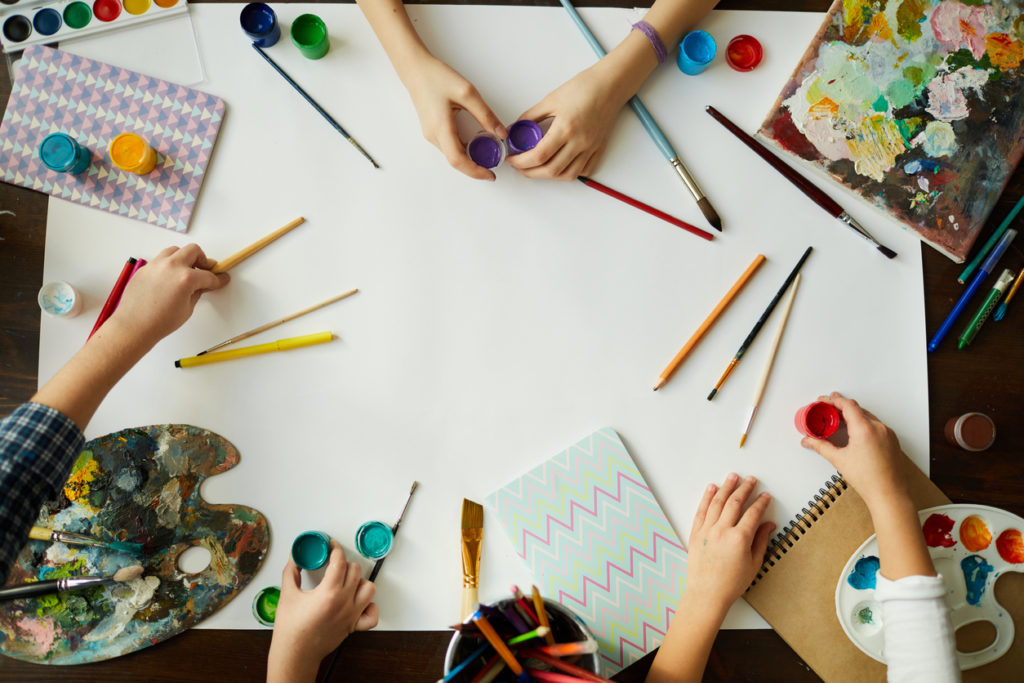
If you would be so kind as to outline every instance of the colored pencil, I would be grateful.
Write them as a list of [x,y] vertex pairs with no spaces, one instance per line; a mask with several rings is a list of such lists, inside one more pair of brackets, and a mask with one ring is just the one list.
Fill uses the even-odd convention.
[[199,356],[204,355],[223,347],[237,342],[273,328],[353,295],[360,291],[356,288],[289,315],[265,324],[221,342],[195,355]]
[[594,639],[574,642],[560,643],[532,648],[534,651],[557,657],[584,654],[591,654],[597,651],[598,645]]
[[706,111],[721,124],[812,200],[831,215],[874,245],[879,252],[891,259],[897,256],[896,252],[881,244],[834,200],[824,192],[785,163],[757,140],[748,134],[712,106],[707,106]]
[[254,42],[252,46],[268,63],[282,77],[337,131],[363,155],[375,168],[380,169],[379,165],[353,137],[334,119],[268,55],[258,46]]
[[[492,647],[489,643],[484,643],[461,662],[455,666],[436,683],[445,683],[460,674],[467,667],[481,656]],[[330,667],[333,668],[333,660]]]
[[993,233],[971,262],[960,274],[957,279],[959,283],[964,284],[977,268],[986,258],[993,248],[998,242],[1009,227],[1010,223],[1014,220],[1024,207],[1024,196],[1022,196]]
[[537,680],[543,683],[579,683],[579,681],[590,680],[577,676],[545,670],[530,668],[526,671]]
[[501,608],[501,612],[504,617],[512,626],[518,634],[522,634],[531,630],[531,628],[520,614],[514,602]]
[[232,255],[222,261],[215,263],[211,270],[212,273],[218,274],[226,272],[251,256],[264,248],[304,222],[304,217],[298,217],[281,228],[267,235]]
[[716,306],[660,375],[654,387],[655,392],[666,384],[672,375],[719,317],[738,294],[765,260],[764,255],[758,254],[752,262],[719,302]]
[[523,668],[509,649],[498,635],[481,611],[477,611],[472,615],[472,620],[478,627],[485,636],[513,673],[518,676],[523,673]]
[[[712,205],[681,160],[662,130],[655,121],[640,98],[635,95],[628,102],[648,134],[682,180],[708,222],[718,231],[722,231],[722,221]],[[569,0],[559,1],[599,59],[604,57],[606,52]]]
[[[537,586],[533,584],[532,589],[532,598],[538,619],[538,621],[541,625],[550,627],[550,625],[544,601]],[[554,644],[554,639],[553,634],[549,632],[545,638],[546,642],[550,645]]]
[[669,223],[692,233],[707,240],[713,240],[713,235],[699,228],[659,210],[653,207],[604,185],[588,177],[580,176],[577,179],[587,186],[663,220]]
[[104,304],[94,325],[87,339],[92,337],[102,325],[113,313],[121,297],[137,261],[135,258],[129,258],[126,262]]
[[530,631],[523,633],[512,638],[507,641],[508,646],[515,645],[535,639],[539,638],[543,638],[550,635],[550,628],[545,626],[540,626]]
[[481,550],[483,534],[483,510],[481,505],[465,498],[462,505],[461,532],[462,573],[463,586],[461,610],[460,614],[464,619],[477,610]]
[[531,620],[536,624],[541,625],[538,616],[534,610],[526,600],[524,594],[517,585],[513,584],[510,588],[517,603]]
[[578,677],[596,683],[613,683],[608,679],[559,658],[538,651],[534,649],[522,650],[522,655],[527,658],[536,659],[560,670]]
[[757,386],[752,404],[740,441],[740,445],[742,449],[763,396],[773,365],[795,298],[802,277],[798,273],[790,288],[790,293],[784,306],[781,319],[776,330],[766,362]]
[[471,683],[489,683],[495,679],[505,668],[505,663],[498,654],[494,654],[485,664],[483,667],[471,681]]
[[752,343],[783,295],[797,275],[814,247],[809,246],[805,251],[767,307],[750,332],[731,361],[723,374],[709,394],[707,400],[712,400]]
[[1005,299],[998,307],[994,315],[994,320],[999,321],[1005,316],[1009,303],[1014,297],[1024,278],[1024,267],[1022,267],[1015,281]]
[[284,339],[272,342],[213,353],[202,356],[196,356],[179,359],[175,361],[175,368],[186,368],[240,358],[255,355],[295,349],[328,342],[334,338],[332,332],[327,331],[319,333]]
[[994,269],[999,260],[1017,234],[1017,230],[1007,230],[976,273],[968,286],[929,342],[927,347],[929,352],[934,352],[952,327],[957,319],[965,309],[970,300],[980,289],[983,281]]

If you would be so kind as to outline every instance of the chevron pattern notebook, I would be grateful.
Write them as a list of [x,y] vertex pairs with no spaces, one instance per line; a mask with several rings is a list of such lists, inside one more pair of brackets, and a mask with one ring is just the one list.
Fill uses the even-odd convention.
[[607,428],[595,432],[487,497],[486,503],[496,514],[519,555],[526,561],[543,593],[576,613],[591,628],[598,642],[603,676],[610,676],[660,646],[686,585],[686,551],[616,432]]

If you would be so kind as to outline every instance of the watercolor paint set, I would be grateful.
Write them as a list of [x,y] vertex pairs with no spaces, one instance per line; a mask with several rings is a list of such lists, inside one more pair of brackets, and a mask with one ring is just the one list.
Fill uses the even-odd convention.
[[[1008,651],[1014,640],[1013,617],[995,600],[994,583],[1005,571],[1024,573],[1024,519],[1006,511],[982,505],[954,504],[925,509],[919,512],[924,537],[936,569],[942,576],[947,589],[946,599],[951,611],[953,629],[977,622],[989,622],[997,633],[990,644],[974,652],[957,652],[961,669],[966,670],[982,666],[996,660]],[[835,596],[837,615],[844,630],[853,643],[874,659],[883,662],[883,639],[884,619],[875,592],[879,563],[877,538],[873,535],[851,556],[840,577]]]
[[5,53],[19,51],[30,45],[55,43],[95,34],[152,22],[189,13],[187,0],[61,0],[57,2],[42,2],[30,0],[2,0],[3,4],[0,8],[0,21],[2,25],[0,32],[0,46]]

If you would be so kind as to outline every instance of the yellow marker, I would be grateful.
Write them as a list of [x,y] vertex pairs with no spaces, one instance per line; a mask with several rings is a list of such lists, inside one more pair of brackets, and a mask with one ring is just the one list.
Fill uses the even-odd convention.
[[272,352],[289,350],[328,342],[333,339],[333,333],[329,331],[319,333],[284,339],[272,342],[198,356],[183,358],[175,361],[175,367],[184,368],[218,362],[248,356]]
[[143,175],[150,173],[156,165],[157,157],[155,150],[141,137],[133,133],[122,133],[114,138],[109,145],[109,153],[112,163],[120,169],[134,174]]

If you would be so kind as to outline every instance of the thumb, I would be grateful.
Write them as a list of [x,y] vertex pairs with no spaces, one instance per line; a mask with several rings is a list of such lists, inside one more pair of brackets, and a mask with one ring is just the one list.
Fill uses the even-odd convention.
[[466,98],[458,103],[471,114],[484,129],[503,139],[507,137],[507,131],[499,119],[490,108],[475,87]]
[[805,448],[811,449],[815,451],[833,465],[839,471],[839,461],[842,450],[827,440],[810,437],[804,437],[801,441],[801,445]]
[[281,583],[282,594],[286,594],[301,590],[301,575],[297,566],[290,557],[282,572]]
[[367,631],[377,626],[379,619],[379,610],[376,603],[370,603],[358,618],[355,624],[355,631]]

